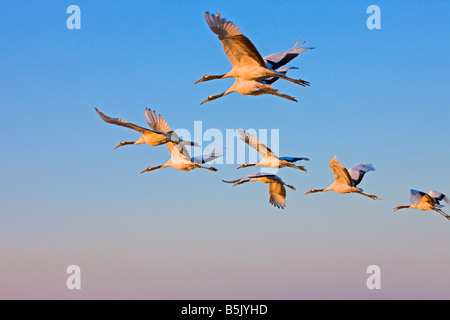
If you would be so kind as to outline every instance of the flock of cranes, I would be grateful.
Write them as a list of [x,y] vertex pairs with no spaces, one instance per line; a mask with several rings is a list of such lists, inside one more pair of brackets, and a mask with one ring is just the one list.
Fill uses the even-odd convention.
[[[279,79],[283,79],[304,87],[309,86],[309,82],[301,79],[295,79],[285,76],[289,69],[298,69],[294,67],[284,67],[301,53],[314,48],[305,47],[297,42],[292,49],[262,57],[250,40],[244,35],[235,24],[223,18],[218,14],[211,14],[206,11],[205,16],[208,26],[218,37],[228,58],[232,64],[232,68],[229,72],[219,75],[205,75],[195,83],[234,77],[235,81],[229,89],[220,94],[209,96],[202,104],[235,92],[245,95],[257,95],[270,94],[296,102],[295,98],[279,92],[271,85]],[[185,146],[200,147],[197,143],[181,139],[170,127],[164,118],[153,110],[146,108],[145,115],[149,128],[144,128],[121,119],[107,116],[95,108],[101,119],[108,123],[132,129],[140,133],[141,137],[135,141],[122,141],[116,148],[131,144],[135,145],[145,143],[151,146],[166,145],[170,154],[169,160],[162,165],[146,167],[141,173],[163,168],[170,167],[183,171],[188,171],[198,168],[217,171],[215,167],[207,167],[203,165],[222,156],[227,152],[225,148],[216,151],[214,147],[210,153],[192,158]],[[374,200],[381,200],[379,197],[365,193],[358,187],[366,173],[375,170],[371,164],[361,164],[347,170],[335,156],[331,159],[329,166],[334,175],[334,182],[325,189],[312,189],[304,194],[330,191],[334,191],[341,194],[354,193],[368,197]],[[284,167],[288,167],[306,172],[306,167],[294,164],[299,161],[310,161],[305,157],[279,157],[250,133],[238,129],[242,141],[255,150],[262,156],[262,160],[257,163],[243,163],[238,169],[255,166],[260,166],[279,169]],[[278,208],[283,209],[286,205],[286,187],[296,190],[292,185],[288,185],[275,174],[256,172],[231,181],[221,180],[234,186],[248,182],[257,181],[269,184],[269,203]],[[411,205],[394,207],[394,211],[407,208],[436,211],[450,221],[450,216],[443,212],[441,201],[450,203],[449,199],[442,193],[435,191],[431,191],[427,194],[423,192],[411,189]]]

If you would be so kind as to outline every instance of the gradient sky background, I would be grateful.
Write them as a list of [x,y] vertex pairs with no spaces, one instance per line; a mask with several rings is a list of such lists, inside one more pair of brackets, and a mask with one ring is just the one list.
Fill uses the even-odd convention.
[[[410,187],[427,192],[432,189],[450,194],[449,147],[449,58],[448,1],[132,1],[24,1],[0,1],[0,130],[1,168],[0,191],[0,299],[450,299],[450,222],[435,212],[407,210],[394,214],[392,209],[398,204],[408,204]],[[203,129],[280,129],[280,155],[309,157],[306,173],[286,168],[277,173],[286,182],[295,186],[298,191],[287,190],[287,207],[282,211],[268,204],[268,186],[255,182],[237,187],[221,183],[256,171],[251,169],[236,170],[237,165],[216,165],[218,173],[200,169],[185,173],[171,168],[140,174],[147,166],[163,164],[169,156],[165,146],[128,146],[114,150],[119,141],[138,139],[138,133],[103,122],[93,109],[145,126],[144,110],[147,106],[162,114],[173,128],[193,129],[195,120],[202,120]],[[206,74],[221,74],[232,68],[217,37],[210,31],[204,18],[204,11],[217,12],[235,23],[263,55],[290,49],[298,39],[313,47],[290,63],[300,68],[288,74],[312,82],[307,89],[286,81],[275,82],[275,88],[300,100],[296,103],[268,95],[257,97],[234,94],[199,106],[207,96],[225,91],[232,83],[231,79],[192,84]],[[328,164],[334,154],[347,167],[372,162],[377,171],[367,174],[360,187],[383,198],[381,202],[353,194],[322,193],[304,196],[309,189],[326,187],[334,180]],[[66,289],[66,267],[72,264],[81,266],[82,290]],[[366,289],[366,268],[373,263],[381,267],[381,290]],[[73,3],[81,7],[81,30],[66,29],[67,7]],[[381,8],[381,30],[368,30],[366,8],[374,3]]]

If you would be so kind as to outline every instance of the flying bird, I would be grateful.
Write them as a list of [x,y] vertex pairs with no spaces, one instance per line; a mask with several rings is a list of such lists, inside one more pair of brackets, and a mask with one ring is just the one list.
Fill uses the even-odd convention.
[[178,137],[174,135],[172,131],[163,132],[156,130],[147,129],[126,121],[118,118],[112,118],[107,116],[95,108],[101,119],[108,123],[132,129],[141,133],[141,137],[136,141],[122,141],[115,149],[122,146],[132,144],[136,145],[146,143],[151,146],[155,146],[168,143],[170,142],[175,144],[179,143],[183,145],[185,144],[193,146],[199,146],[197,143],[183,140]]
[[[357,193],[371,198],[375,200],[382,200],[374,195],[369,195],[362,192],[362,189],[356,187],[356,185],[360,183],[363,175],[367,172],[370,171],[369,168],[374,168],[369,165],[362,165],[354,167],[352,171],[355,172],[364,172],[361,176],[356,176],[356,173],[353,178],[347,169],[338,161],[335,155],[330,162],[329,165],[334,175],[334,182],[328,187],[324,189],[312,189],[305,194],[330,191],[335,191],[342,194],[347,193]],[[365,168],[367,169],[360,169]]]
[[[243,95],[252,95],[256,96],[265,94],[269,94],[281,97],[291,101],[298,102],[295,98],[285,94],[279,93],[279,91],[271,86],[271,84],[278,80],[278,77],[270,77],[261,81],[251,80],[245,80],[238,78],[236,78],[232,86],[226,91],[220,94],[209,96],[206,100],[201,103],[201,105],[206,102],[211,101],[229,94],[233,92],[237,92]],[[291,69],[299,69],[293,66],[285,68],[281,68],[301,53],[312,48],[313,47],[301,47],[304,43],[297,47],[298,41],[293,48],[287,51],[272,54],[263,58],[267,68],[284,75]],[[195,83],[206,81],[207,80],[200,80]]]
[[223,182],[228,183],[234,183],[233,187],[234,186],[248,182],[257,181],[269,184],[269,196],[270,194],[269,202],[273,205],[278,208],[284,209],[286,201],[286,191],[285,186],[290,188],[296,191],[295,187],[284,183],[277,175],[259,172],[251,174],[239,179],[231,181],[222,180]]
[[232,77],[242,78],[246,80],[256,80],[261,81],[272,77],[276,77],[304,86],[308,86],[309,82],[300,79],[298,80],[287,77],[283,74],[267,67],[266,63],[258,51],[249,39],[245,37],[235,24],[221,17],[220,14],[212,15],[206,12],[205,17],[208,24],[211,29],[218,37],[222,41],[223,48],[232,65],[232,69],[228,73],[220,75],[206,75],[195,83],[217,79],[222,79]]
[[290,167],[303,171],[307,171],[304,166],[299,166],[292,164],[297,161],[304,160],[309,161],[309,158],[299,157],[279,157],[274,154],[267,146],[263,144],[254,136],[240,129],[238,129],[241,136],[241,140],[260,153],[264,157],[259,163],[255,164],[244,164],[237,168],[238,169],[253,166],[265,166],[273,168],[277,168]]
[[450,202],[450,200],[443,194],[436,191],[431,191],[427,194],[423,192],[416,190],[412,189],[410,190],[411,198],[411,205],[407,206],[402,206],[400,205],[394,208],[394,212],[400,209],[410,208],[414,208],[419,209],[424,211],[428,210],[432,210],[437,212],[444,216],[446,219],[450,220],[450,216],[445,213],[440,209],[445,206],[440,204],[440,201],[445,201],[448,205]]
[[[188,151],[184,145],[171,142],[167,142],[166,145],[169,151],[171,156],[169,160],[165,163],[159,166],[154,167],[150,166],[141,172],[142,173],[162,168],[168,167],[172,167],[179,170],[184,171],[190,171],[197,168],[201,168],[213,171],[217,171],[217,169],[213,167],[207,167],[203,166],[201,161],[197,162],[192,158],[190,156]],[[147,122],[152,129],[166,133],[171,132],[171,135],[176,138],[180,138],[172,131],[170,127],[166,121],[161,115],[157,115],[156,112],[146,108],[145,113],[146,118]],[[204,159],[209,158],[208,162],[212,160],[213,156],[208,155],[204,157]]]

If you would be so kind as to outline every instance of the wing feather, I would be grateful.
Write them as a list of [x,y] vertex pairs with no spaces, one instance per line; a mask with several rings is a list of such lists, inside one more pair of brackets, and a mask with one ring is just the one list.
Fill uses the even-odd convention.
[[251,147],[258,151],[263,157],[268,157],[272,155],[272,151],[265,145],[261,143],[260,143],[258,139],[252,135],[240,129],[238,129],[239,132],[242,138],[241,139]]
[[361,164],[359,165],[349,169],[348,171],[350,175],[350,176],[354,183],[354,186],[357,186],[362,180],[366,172],[373,171],[375,170],[372,164]]
[[235,66],[239,64],[252,65],[259,65],[265,67],[266,65],[264,60],[258,51],[250,40],[242,34],[235,24],[220,17],[220,14],[212,15],[206,12],[205,17],[208,24],[212,31],[217,34],[222,43],[224,51],[228,57],[232,65]]
[[[129,128],[139,132],[143,134],[146,133],[150,132],[154,132],[153,130],[150,130],[131,123],[119,118],[115,118],[109,117],[104,114],[101,112],[96,108],[95,109],[97,113],[98,113],[102,120],[108,123],[113,124],[120,126]],[[160,132],[155,132],[157,133],[159,133]]]
[[[175,139],[181,139],[174,131],[172,131],[170,127],[166,121],[162,116],[157,114],[156,111],[146,108],[145,114],[147,122],[151,128],[155,130],[159,130],[171,136]],[[180,143],[168,142],[166,145],[171,155],[173,154],[176,157],[183,157],[186,159],[191,159],[188,151],[184,145]]]
[[263,58],[265,62],[269,64],[271,69],[275,70],[285,65],[295,58],[300,54],[308,50],[313,49],[312,47],[302,47],[298,48],[294,48],[290,50],[276,53],[267,56]]
[[352,186],[353,182],[348,172],[340,162],[338,161],[336,156],[335,155],[331,161],[330,161],[329,165],[334,175],[335,182],[337,183],[346,184]]
[[270,197],[269,202],[276,207],[279,208],[283,209],[285,207],[286,199],[286,190],[283,184],[279,182],[270,182],[269,185],[269,193]]

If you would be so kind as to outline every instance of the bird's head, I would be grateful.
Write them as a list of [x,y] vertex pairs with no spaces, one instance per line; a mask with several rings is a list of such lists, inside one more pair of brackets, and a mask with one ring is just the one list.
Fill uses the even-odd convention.
[[199,104],[201,105],[207,102],[211,101],[213,96],[208,96],[208,98],[201,103]]
[[399,210],[400,209],[404,209],[410,207],[408,206],[404,206],[400,205],[398,206],[393,209],[394,211],[395,212]]
[[315,189],[311,189],[311,190],[305,193],[305,195],[312,193],[318,192],[319,191]]
[[209,80],[210,76],[208,75],[203,76],[200,80],[199,80],[194,83],[195,84]]
[[115,147],[115,149],[116,149],[127,144],[126,141],[122,141],[120,144]]
[[140,172],[142,173],[154,170],[154,168],[150,166],[151,167],[148,167],[144,170]]

